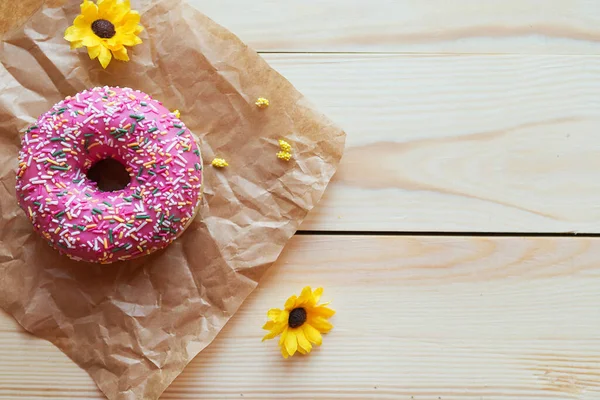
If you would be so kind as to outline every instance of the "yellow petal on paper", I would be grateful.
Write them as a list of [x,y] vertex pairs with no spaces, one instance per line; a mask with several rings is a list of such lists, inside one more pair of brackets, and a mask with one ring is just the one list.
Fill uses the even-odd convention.
[[290,161],[292,157],[292,154],[288,152],[282,151],[281,151],[277,153],[277,157],[282,160],[286,161]]
[[291,152],[292,150],[292,146],[286,141],[282,139],[281,138],[278,142],[282,151],[285,152]]
[[221,158],[215,158],[211,163],[212,166],[218,168],[223,168],[229,166],[229,165],[225,159]]
[[266,108],[270,106],[270,101],[267,99],[263,97],[259,97],[256,101],[255,103],[257,107],[262,108]]

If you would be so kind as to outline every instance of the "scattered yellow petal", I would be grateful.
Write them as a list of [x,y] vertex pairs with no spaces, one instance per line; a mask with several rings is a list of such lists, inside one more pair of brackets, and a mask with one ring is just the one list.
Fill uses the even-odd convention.
[[221,168],[227,167],[229,165],[225,159],[219,158],[215,158],[212,162],[212,166],[214,167]]
[[258,100],[254,103],[260,108],[265,108],[269,107],[270,103],[268,99],[261,97],[257,99]]
[[304,354],[310,353],[314,345],[322,345],[322,334],[330,331],[334,327],[327,319],[336,312],[326,307],[327,303],[318,305],[323,289],[319,288],[313,291],[310,287],[305,287],[299,296],[294,295],[288,298],[283,309],[270,309],[267,314],[269,319],[262,328],[270,332],[263,337],[263,341],[280,336],[279,343],[281,354],[286,359],[297,353]]
[[278,158],[286,161],[290,161],[291,157],[292,159],[292,154],[288,152],[284,151],[280,151],[282,152],[278,152],[277,155]]
[[286,152],[291,153],[292,149],[292,147],[287,141],[280,139],[279,142],[280,147],[283,152]]
[[179,119],[181,116],[181,114],[179,110],[177,109],[172,112],[175,116],[175,117]]

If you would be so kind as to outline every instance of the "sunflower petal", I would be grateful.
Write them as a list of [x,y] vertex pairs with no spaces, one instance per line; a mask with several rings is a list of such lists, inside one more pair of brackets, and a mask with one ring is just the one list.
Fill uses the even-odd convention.
[[282,346],[280,347],[282,355],[285,359],[288,359],[289,357],[289,355],[285,347],[286,346]]
[[318,287],[320,288],[315,289],[313,293],[313,297],[315,301],[315,304],[319,302],[320,299],[323,292],[323,288],[322,287]]
[[288,335],[289,330],[287,326],[286,325],[282,333],[281,334],[279,342],[279,346],[284,346],[285,341]]
[[86,19],[90,21],[95,21],[98,17],[98,6],[93,2],[92,1],[84,0],[81,5],[81,15]]
[[135,30],[134,33],[135,35],[139,35],[140,33],[144,31],[144,27],[142,25],[138,25]]
[[323,317],[315,316],[317,317],[314,317],[310,318],[309,323],[315,328],[322,333],[328,333],[333,327],[333,325]]
[[302,330],[301,328],[297,330],[298,350],[304,354],[308,353],[312,350],[312,346],[308,339],[306,337],[303,328]]
[[92,33],[93,34],[88,34],[84,32],[82,35],[81,41],[84,46],[89,47],[97,46],[102,45],[102,40],[98,37]]
[[307,287],[304,287],[296,303],[296,307],[298,307],[302,305],[311,305],[312,299],[312,290],[310,286],[305,286]]
[[121,22],[126,15],[131,11],[131,7],[130,2],[129,0],[125,0],[118,3],[119,8],[118,6],[113,17],[114,18],[113,23],[117,24],[121,23]]
[[72,51],[73,50],[83,47],[83,43],[80,41],[73,41],[70,43],[70,47]]
[[276,323],[272,321],[268,321],[263,327],[263,329],[272,331],[265,335],[262,341],[269,340],[267,339],[272,339],[284,332],[287,326],[285,323]]
[[98,14],[99,18],[108,20],[114,23],[115,16],[117,13],[116,9],[117,5],[116,0],[98,0]]
[[268,333],[263,337],[262,341],[265,342],[263,341],[274,339],[278,334],[279,336],[279,332],[275,331],[273,331]]
[[273,321],[268,321],[263,325],[262,329],[266,330],[270,330],[274,327],[276,323]]
[[137,26],[140,22],[141,18],[140,14],[136,11],[132,11],[128,13],[123,17],[122,21],[120,21],[119,26],[123,31],[128,32],[134,32]]
[[88,54],[90,58],[91,59],[95,59],[99,57],[101,50],[102,46],[100,45],[96,46],[88,47]]
[[120,39],[122,45],[129,46],[134,46],[142,43],[142,41],[140,38],[133,34],[122,34],[120,35],[119,36],[119,41]]
[[68,27],[65,31],[64,39],[71,42],[76,41],[80,41],[84,38],[80,29],[73,25],[73,26]]
[[324,306],[313,307],[309,312],[314,316],[317,316],[325,318],[329,318],[335,314],[335,310],[329,308]]
[[296,353],[298,345],[298,343],[296,333],[294,330],[288,330],[285,341],[285,347],[289,355],[292,356]]
[[73,26],[79,29],[80,31],[85,32],[89,31],[90,34],[93,34],[93,30],[92,32],[91,27],[93,21],[88,20],[84,15],[80,15],[75,18],[75,19],[73,23]]
[[298,296],[294,295],[287,300],[285,304],[285,309],[288,311],[290,311],[295,307],[296,303],[297,297]]
[[99,60],[103,68],[106,69],[110,62],[112,58],[112,56],[110,50],[103,46],[100,46],[100,53],[98,57]]
[[308,323],[305,323],[302,327],[304,333],[307,339],[312,343],[317,345],[321,345],[322,343],[322,336],[320,332]]
[[267,317],[272,321],[277,321],[280,316],[282,312],[282,310],[278,308],[272,308],[274,309],[270,309],[267,313]]
[[122,61],[128,61],[130,60],[128,55],[127,50],[125,47],[123,47],[119,50],[112,50],[113,55],[115,59]]

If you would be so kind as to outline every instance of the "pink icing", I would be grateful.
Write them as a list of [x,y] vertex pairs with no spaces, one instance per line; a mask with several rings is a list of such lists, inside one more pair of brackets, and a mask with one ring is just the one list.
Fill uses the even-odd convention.
[[[30,218],[35,229],[56,249],[74,259],[92,262],[109,263],[138,257],[166,247],[184,231],[198,207],[201,194],[202,162],[197,144],[187,127],[162,105],[146,94],[127,88],[102,87],[89,90],[63,100],[39,118],[36,124],[28,129],[23,138],[16,186],[19,204]],[[94,163],[107,158],[114,158],[126,167],[132,180],[125,189],[112,192],[102,192],[86,177],[86,173]]]

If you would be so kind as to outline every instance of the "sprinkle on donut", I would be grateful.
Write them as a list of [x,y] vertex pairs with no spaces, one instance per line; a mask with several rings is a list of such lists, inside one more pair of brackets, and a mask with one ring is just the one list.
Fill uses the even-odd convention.
[[[89,90],[67,98],[56,105],[27,130],[23,137],[17,174],[17,192],[19,204],[31,220],[35,229],[56,249],[74,259],[91,262],[108,263],[140,257],[165,247],[183,232],[194,217],[200,203],[202,179],[202,162],[197,142],[185,125],[159,102],[144,93],[126,88],[101,87]],[[124,189],[110,192],[101,191],[86,175],[92,166],[110,157],[126,167],[131,181]]]

